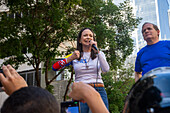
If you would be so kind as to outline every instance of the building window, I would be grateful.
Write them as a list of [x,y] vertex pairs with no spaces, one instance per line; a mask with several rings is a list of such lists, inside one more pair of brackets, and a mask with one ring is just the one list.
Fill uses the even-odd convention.
[[[25,72],[20,72],[19,74],[24,78],[28,85],[29,86],[37,86],[37,84],[35,76],[35,71],[29,71]],[[41,72],[39,69],[39,76],[41,80]]]

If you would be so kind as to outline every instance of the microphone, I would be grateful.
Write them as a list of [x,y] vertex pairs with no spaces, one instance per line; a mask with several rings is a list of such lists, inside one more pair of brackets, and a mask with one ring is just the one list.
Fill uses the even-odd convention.
[[[94,49],[98,51],[98,48],[94,45],[96,44],[92,44],[92,46]],[[90,39],[89,42],[91,41]]]
[[95,50],[99,50],[98,49],[95,45],[96,44],[92,44],[92,46]]

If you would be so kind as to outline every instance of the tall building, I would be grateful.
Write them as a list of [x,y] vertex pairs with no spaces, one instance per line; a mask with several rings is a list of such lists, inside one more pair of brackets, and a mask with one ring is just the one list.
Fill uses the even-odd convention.
[[170,8],[168,11],[169,23],[169,30],[170,28]]
[[139,51],[142,47],[146,45],[146,43],[143,39],[141,32],[142,27],[143,23],[148,22],[154,23],[155,24],[159,27],[160,31],[160,40],[170,40],[170,35],[169,20],[168,16],[169,4],[169,0],[133,0],[134,8],[136,17],[140,17],[143,18],[137,29],[136,39],[135,41],[136,51]]

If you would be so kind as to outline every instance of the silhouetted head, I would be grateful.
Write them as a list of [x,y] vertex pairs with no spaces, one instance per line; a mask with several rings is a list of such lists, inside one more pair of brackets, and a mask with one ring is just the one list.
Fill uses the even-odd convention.
[[170,75],[170,71],[168,72],[159,72],[152,74],[145,75],[139,80],[134,84],[130,91],[125,103],[124,112],[122,113],[170,113]]
[[22,88],[16,91],[11,95],[7,98],[3,105],[1,109],[1,113],[59,113],[59,106],[54,96],[46,90],[41,88],[35,87],[24,87],[26,88]]

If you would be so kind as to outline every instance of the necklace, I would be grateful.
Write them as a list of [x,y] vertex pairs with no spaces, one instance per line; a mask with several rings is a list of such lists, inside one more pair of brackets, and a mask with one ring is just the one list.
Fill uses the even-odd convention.
[[86,69],[88,69],[89,68],[88,63],[90,60],[90,56],[89,58],[86,62],[86,60],[83,56],[83,59],[85,63]]

